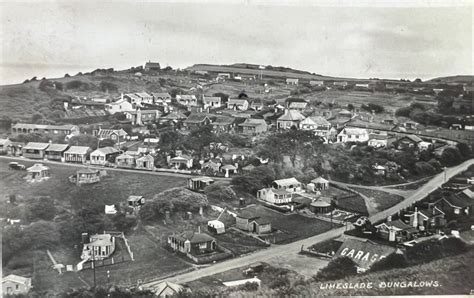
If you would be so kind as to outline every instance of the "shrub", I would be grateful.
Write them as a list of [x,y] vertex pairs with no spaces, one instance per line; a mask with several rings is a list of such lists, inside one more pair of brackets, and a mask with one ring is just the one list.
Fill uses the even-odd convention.
[[357,269],[356,265],[353,260],[347,257],[340,257],[342,258],[337,258],[330,261],[327,266],[321,269],[320,270],[315,277],[316,281],[334,280],[357,274]]
[[403,254],[402,254],[393,253],[388,256],[376,262],[371,266],[370,271],[374,272],[375,271],[379,271],[392,269],[397,268],[403,268],[408,266],[407,262]]

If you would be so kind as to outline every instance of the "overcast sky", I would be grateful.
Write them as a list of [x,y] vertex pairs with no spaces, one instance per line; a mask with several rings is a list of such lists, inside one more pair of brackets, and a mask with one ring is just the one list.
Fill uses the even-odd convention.
[[71,75],[81,71],[112,67],[119,69],[140,65],[149,60],[177,68],[182,68],[198,63],[224,64],[242,62],[279,66],[286,66],[326,75],[365,78],[371,77],[390,78],[429,78],[448,75],[473,74],[472,33],[472,6],[460,5],[448,7],[418,7],[412,8],[376,7],[320,7],[303,1],[296,5],[270,5],[248,0],[231,4],[201,3],[137,2],[122,1],[105,3],[60,1],[18,3],[0,2],[1,13],[0,36],[1,48],[0,83],[15,83],[35,75],[39,77],[61,76],[68,71]]

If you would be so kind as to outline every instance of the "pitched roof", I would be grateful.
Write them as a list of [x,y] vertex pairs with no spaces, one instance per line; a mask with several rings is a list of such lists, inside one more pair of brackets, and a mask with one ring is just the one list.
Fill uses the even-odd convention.
[[301,184],[296,178],[292,177],[293,178],[290,178],[275,180],[274,183],[284,186],[287,185]]
[[205,121],[207,117],[208,120],[209,118],[210,117],[206,114],[202,113],[191,113],[186,120],[183,121],[186,123],[200,123]]
[[122,129],[99,129],[98,134],[97,132],[97,137],[107,137],[111,135],[112,134],[116,134],[119,136],[127,136],[128,134],[127,132]]
[[331,200],[328,198],[323,197],[319,198],[315,201],[310,204],[310,206],[317,207],[329,207],[331,206],[331,202],[329,201],[328,203],[328,199]]
[[11,142],[8,138],[6,139],[0,139],[0,145],[2,146],[8,142]]
[[178,284],[173,283],[165,281],[153,286],[152,286],[151,290],[154,292],[157,297],[161,297],[161,295],[167,288],[172,290],[175,294],[179,294],[180,292],[184,290],[184,287]]
[[328,183],[329,181],[322,177],[318,177],[312,180],[310,181],[313,183]]
[[226,116],[217,116],[215,122],[214,120],[213,125],[229,125],[234,123],[235,122],[235,118],[234,117]]
[[407,138],[412,141],[416,143],[422,142],[422,139],[420,138],[416,135],[410,134],[411,135],[407,135],[401,138],[402,139]]
[[220,168],[222,169],[225,170],[236,170],[237,168],[237,167],[231,164],[226,164],[228,165],[224,165]]
[[388,140],[389,138],[390,137],[386,134],[369,134],[369,140]]
[[200,177],[193,177],[189,179],[192,181],[197,181],[208,182],[212,182],[215,180],[210,177],[202,176]]
[[398,219],[396,220],[395,220],[383,223],[377,226],[378,227],[382,225],[385,225],[390,228],[393,228],[397,230],[405,230],[410,228],[412,227],[408,225],[399,219]]
[[218,102],[220,103],[222,99],[221,98],[221,97],[205,96],[203,98],[203,102],[206,103],[214,102]]
[[177,111],[173,111],[168,114],[168,115],[161,117],[161,119],[165,119],[176,120],[186,119],[187,117],[181,112]]
[[19,129],[40,129],[59,130],[70,130],[76,127],[75,125],[53,125],[37,124],[17,123],[13,125],[12,128]]
[[244,105],[246,101],[248,103],[247,99],[237,99],[239,98],[235,99],[235,98],[233,99],[228,99],[228,103],[226,104],[231,105]]
[[287,110],[283,115],[278,118],[278,121],[297,121],[304,120],[305,118],[302,114],[297,111],[293,110]]
[[151,95],[146,92],[138,92],[140,93],[135,93],[137,96],[142,97],[149,97],[153,96]]
[[364,135],[368,134],[368,133],[366,129],[357,128],[347,127],[340,132],[343,133],[343,132],[347,135]]
[[49,170],[49,167],[45,166],[42,164],[37,163],[32,166],[28,168],[27,169],[28,172],[39,172]]
[[153,95],[153,96],[157,98],[163,97],[168,98],[172,97],[171,96],[168,92],[155,92],[151,94]]
[[311,119],[316,125],[321,126],[329,126],[331,125],[324,117],[320,116],[312,116],[307,118]]
[[195,95],[191,95],[184,94],[180,95],[176,95],[176,98],[182,100],[196,100],[196,96]]
[[[363,239],[349,238],[342,244],[334,256],[335,258],[340,257],[346,256],[352,259],[359,267],[367,269],[375,262],[379,260],[382,257],[386,257],[396,251],[396,248],[378,243],[372,241],[367,239]],[[362,252],[362,257],[358,252]]]
[[140,161],[150,161],[154,160],[153,156],[152,156],[148,154],[146,155],[145,155],[135,160]]
[[30,283],[31,282],[31,278],[23,277],[18,275],[12,274],[9,275],[4,277],[2,277],[2,282],[9,281],[16,283],[25,284],[25,285]]
[[99,172],[99,170],[97,169],[85,168],[83,168],[76,171],[77,174],[98,174]]
[[87,154],[91,149],[90,147],[84,146],[72,146],[64,153],[73,154]]
[[62,152],[66,150],[69,146],[68,144],[50,144],[46,150],[47,152],[51,151],[58,152]]
[[29,142],[28,144],[23,147],[23,149],[32,150],[45,150],[51,144],[47,143],[33,142]]
[[90,237],[91,239],[90,245],[99,246],[107,246],[112,245],[113,237],[111,234],[95,234],[97,235],[93,235]]
[[187,241],[188,240],[192,243],[202,243],[204,242],[215,241],[215,238],[205,233],[197,233],[193,231],[188,231],[180,234],[176,236],[174,236],[175,238],[183,241]]
[[94,154],[101,153],[106,155],[109,154],[117,153],[120,152],[116,149],[112,147],[103,147],[96,149],[93,153],[92,151],[91,155],[96,155]]

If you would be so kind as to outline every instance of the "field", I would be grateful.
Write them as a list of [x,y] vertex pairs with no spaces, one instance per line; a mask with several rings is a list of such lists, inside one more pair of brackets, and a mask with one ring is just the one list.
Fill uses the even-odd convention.
[[403,197],[398,195],[392,194],[386,192],[369,189],[364,188],[350,187],[357,191],[370,198],[374,208],[378,211],[382,211],[391,207],[402,201],[403,201]]
[[[315,235],[322,233],[331,229],[331,223],[314,218],[310,218],[297,214],[290,214],[286,215],[263,206],[258,205],[254,207],[247,207],[254,209],[256,214],[271,221],[272,228],[280,231],[261,238],[265,238],[272,243],[283,244],[306,238]],[[336,224],[333,224],[333,229],[340,226]]]
[[[50,196],[60,205],[66,208],[70,208],[77,210],[81,208],[83,203],[87,203],[89,207],[98,207],[107,204],[116,204],[125,201],[129,195],[142,195],[147,199],[158,193],[169,188],[180,186],[184,186],[186,182],[185,178],[169,176],[160,176],[141,173],[137,173],[121,172],[109,170],[106,176],[97,184],[77,186],[68,181],[68,177],[74,174],[81,166],[73,167],[69,165],[59,164],[49,164],[51,176],[48,180],[40,182],[28,183],[22,178],[27,175],[25,171],[11,170],[8,166],[8,160],[4,159],[0,159],[0,187],[3,195],[0,199],[4,202],[7,195],[16,194],[18,202],[22,202],[22,198],[28,198],[40,196]],[[28,167],[36,162],[26,160],[21,162]]]

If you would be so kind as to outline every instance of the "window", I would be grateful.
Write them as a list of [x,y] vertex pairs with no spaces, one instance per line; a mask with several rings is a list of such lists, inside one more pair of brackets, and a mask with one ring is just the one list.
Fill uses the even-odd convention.
[[199,249],[206,249],[207,248],[207,244],[205,243],[199,243]]

